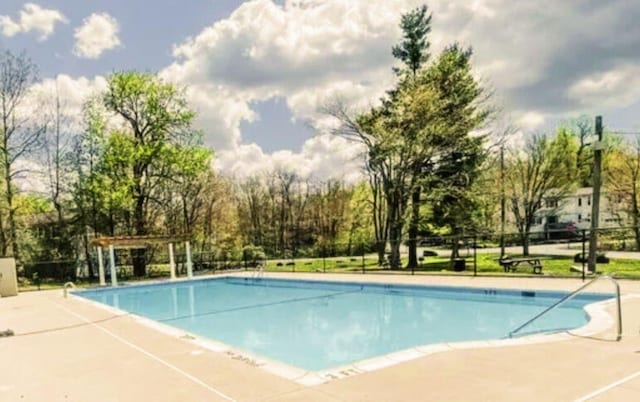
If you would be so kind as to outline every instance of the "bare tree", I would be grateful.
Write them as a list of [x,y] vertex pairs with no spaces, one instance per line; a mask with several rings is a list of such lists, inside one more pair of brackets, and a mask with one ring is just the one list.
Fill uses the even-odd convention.
[[543,207],[543,202],[547,198],[552,198],[557,202],[562,202],[571,189],[574,183],[576,167],[575,162],[575,154],[573,140],[568,133],[561,131],[552,141],[544,135],[539,135],[531,137],[526,144],[524,152],[515,153],[509,162],[505,179],[505,184],[507,195],[510,199],[510,204],[521,239],[523,247],[523,255],[529,255],[530,230],[535,221],[536,215]]
[[632,146],[623,148],[619,151],[614,153],[609,163],[605,172],[606,184],[608,191],[611,204],[615,204],[618,200],[624,206],[623,208],[627,215],[631,220],[633,228],[636,246],[636,250],[640,250],[640,145],[640,139],[636,139],[636,143]]
[[[16,179],[28,171],[18,166],[23,162],[41,146],[43,134],[47,126],[34,119],[35,110],[28,111],[26,103],[31,85],[37,80],[37,68],[25,54],[15,55],[8,50],[0,55],[0,127],[0,161],[4,182],[4,192],[3,196],[8,212],[8,239],[1,237],[2,254],[6,256],[8,251],[7,242],[11,247],[11,254],[16,260],[20,258],[17,234],[15,201],[16,189]],[[5,228],[0,228],[3,233]]]
[[51,117],[46,117],[46,120],[51,122],[51,129],[47,131],[43,137],[44,143],[43,147],[47,171],[47,179],[48,195],[56,212],[57,218],[58,232],[62,231],[64,216],[64,200],[69,191],[69,183],[68,179],[71,168],[71,154],[73,146],[72,142],[74,139],[71,132],[71,122],[69,114],[65,111],[65,107],[60,98],[58,89],[56,84],[53,102],[51,102],[54,107],[51,113]]

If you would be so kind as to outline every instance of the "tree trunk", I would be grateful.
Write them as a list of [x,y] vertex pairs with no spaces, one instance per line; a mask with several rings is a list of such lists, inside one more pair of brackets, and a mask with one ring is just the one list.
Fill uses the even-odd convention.
[[7,240],[5,235],[4,222],[4,217],[2,213],[2,211],[0,211],[0,257],[3,257],[7,255]]
[[417,245],[420,202],[421,186],[416,186],[412,193],[412,211],[410,223],[408,231],[409,238],[408,243],[408,249],[409,257],[407,268],[418,268]]
[[376,249],[378,257],[378,265],[380,266],[384,266],[385,264],[385,256],[386,242],[382,241],[377,241],[376,244]]
[[20,256],[17,238],[17,227],[15,219],[14,197],[12,185],[12,179],[10,171],[10,166],[5,163],[5,174],[6,196],[8,211],[9,236],[9,240],[11,247],[12,251],[12,255],[16,261],[20,261]]
[[640,212],[638,208],[638,195],[634,184],[632,191],[631,197],[632,207],[632,214],[634,231],[636,247],[635,250],[640,252],[640,229],[639,224]]
[[522,237],[523,256],[529,256],[529,250],[530,234],[528,229],[526,229],[522,234],[521,239]]
[[[87,265],[88,271],[88,275],[90,280],[93,280],[95,277],[93,262],[91,256],[91,252],[90,243],[87,232],[84,229],[83,238],[83,246],[85,254],[85,258]],[[86,226],[82,226],[86,229]]]
[[390,263],[390,269],[401,269],[401,260],[400,249],[402,237],[402,223],[400,219],[396,218],[391,224],[390,231],[390,246],[391,250]]
[[[142,236],[147,235],[145,218],[144,213],[144,198],[140,195],[136,201],[134,213],[134,218],[135,234],[138,236]],[[133,272],[134,276],[139,277],[145,276],[146,272],[146,249],[142,248],[143,249],[132,249],[131,253],[133,268]]]
[[453,268],[455,259],[459,258],[460,254],[459,253],[460,240],[458,236],[456,234],[453,238],[452,243],[452,248],[450,258],[450,267]]

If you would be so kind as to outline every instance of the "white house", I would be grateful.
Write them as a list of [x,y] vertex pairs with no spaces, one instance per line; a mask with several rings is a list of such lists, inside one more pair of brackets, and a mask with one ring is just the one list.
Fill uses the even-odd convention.
[[[593,191],[592,187],[578,188],[573,194],[561,198],[552,196],[543,198],[543,204],[536,215],[535,225],[532,228],[531,232],[546,232],[556,230],[562,231],[566,230],[573,231],[578,231],[582,229],[589,229],[591,224],[591,218]],[[605,192],[601,190],[598,228],[618,228],[626,225],[625,216],[619,202],[612,200],[610,196]]]

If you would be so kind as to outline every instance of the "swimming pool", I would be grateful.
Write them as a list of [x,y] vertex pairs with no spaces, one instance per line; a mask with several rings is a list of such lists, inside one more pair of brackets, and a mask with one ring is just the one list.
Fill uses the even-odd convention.
[[[176,327],[196,335],[214,340],[306,370],[317,371],[345,365],[421,345],[506,338],[509,332],[564,296],[564,292],[428,286],[412,286],[348,282],[306,281],[283,279],[224,277],[212,279],[78,291],[77,295]],[[565,330],[582,326],[589,320],[583,306],[611,297],[606,295],[585,293],[554,310],[527,328],[528,333]]]

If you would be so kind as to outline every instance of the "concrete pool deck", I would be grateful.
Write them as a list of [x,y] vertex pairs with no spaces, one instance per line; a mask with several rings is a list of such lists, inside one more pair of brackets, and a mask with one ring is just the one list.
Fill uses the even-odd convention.
[[[405,401],[428,400],[464,401],[565,401],[578,400],[613,401],[640,400],[640,297],[640,282],[620,281],[623,295],[623,336],[621,342],[614,342],[614,329],[610,328],[595,336],[587,337],[572,336],[565,340],[523,345],[458,349],[428,355],[373,371],[353,375],[312,386],[306,386],[258,368],[253,361],[231,353],[217,352],[200,346],[188,337],[163,333],[145,324],[137,317],[100,308],[77,298],[62,298],[62,290],[22,293],[18,297],[0,298],[0,331],[11,328],[16,336],[0,338],[0,401],[266,401]],[[574,290],[582,284],[580,280],[519,277],[507,278],[373,275],[269,274],[265,276],[312,279],[465,286],[499,288]],[[593,290],[611,292],[611,284],[602,280]]]

